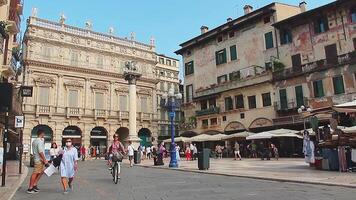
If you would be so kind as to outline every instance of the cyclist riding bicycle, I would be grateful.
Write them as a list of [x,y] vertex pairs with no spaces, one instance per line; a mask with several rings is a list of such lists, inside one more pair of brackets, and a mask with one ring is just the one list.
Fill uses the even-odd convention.
[[109,148],[109,160],[108,158],[110,168],[108,169],[111,170],[112,168],[112,162],[115,161],[122,162],[122,160],[124,156],[126,153],[125,149],[123,145],[120,141],[119,139],[119,135],[118,134],[114,134],[113,139],[114,137],[114,140],[112,144]]

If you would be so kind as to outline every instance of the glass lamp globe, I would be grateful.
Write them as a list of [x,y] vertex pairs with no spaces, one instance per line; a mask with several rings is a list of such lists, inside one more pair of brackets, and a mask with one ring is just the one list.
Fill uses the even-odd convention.
[[304,111],[300,108],[298,108],[298,113],[302,113]]
[[162,95],[162,99],[167,99],[168,98],[168,94],[166,93],[165,93]]
[[176,98],[180,100],[181,98],[182,100],[182,95],[183,94],[180,93],[176,94]]
[[171,97],[175,96],[174,95],[174,89],[172,88],[170,88],[168,92],[168,96]]
[[305,106],[303,105],[300,107],[303,111],[305,108]]
[[307,111],[310,112],[313,110],[310,108],[308,108]]

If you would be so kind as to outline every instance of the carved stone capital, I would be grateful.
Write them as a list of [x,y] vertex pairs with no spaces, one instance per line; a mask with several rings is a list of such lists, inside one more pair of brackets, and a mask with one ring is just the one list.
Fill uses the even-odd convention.
[[83,83],[79,81],[71,80],[72,81],[68,81],[64,83],[66,87],[72,87],[79,88],[83,88],[84,84]]
[[90,87],[93,89],[100,90],[108,90],[108,86],[106,84],[102,83],[96,83]]
[[55,80],[52,77],[48,76],[39,76],[35,78],[34,77],[34,82],[35,80],[36,84],[44,85],[53,86],[51,85],[55,84]]

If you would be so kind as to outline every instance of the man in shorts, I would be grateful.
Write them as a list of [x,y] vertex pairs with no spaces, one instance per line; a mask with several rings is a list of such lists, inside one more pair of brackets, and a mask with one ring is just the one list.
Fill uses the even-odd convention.
[[129,141],[129,145],[127,151],[128,149],[128,155],[130,163],[130,167],[134,166],[133,165],[133,162],[132,162],[134,155],[134,149],[132,145],[132,143],[133,142]]
[[44,151],[45,149],[44,138],[45,132],[42,130],[38,130],[37,133],[37,138],[33,141],[32,146],[32,147],[34,159],[35,166],[34,164],[34,169],[30,178],[29,189],[28,187],[27,193],[32,194],[37,193],[40,191],[38,187],[37,186],[40,179],[46,166],[48,166],[48,162],[45,157]]

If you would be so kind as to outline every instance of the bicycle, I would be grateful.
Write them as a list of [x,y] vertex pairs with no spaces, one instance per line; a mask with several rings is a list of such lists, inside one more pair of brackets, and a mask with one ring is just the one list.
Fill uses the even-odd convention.
[[112,167],[111,172],[113,177],[113,181],[116,185],[117,184],[119,179],[119,175],[121,172],[121,165],[122,159],[120,159],[116,156],[112,156]]

